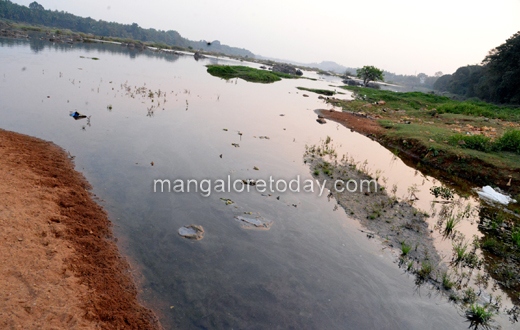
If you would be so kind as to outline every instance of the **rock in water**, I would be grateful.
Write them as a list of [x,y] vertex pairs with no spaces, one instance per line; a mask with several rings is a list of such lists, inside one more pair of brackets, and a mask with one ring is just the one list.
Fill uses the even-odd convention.
[[272,67],[272,71],[275,72],[283,73],[288,74],[297,75],[297,69],[291,65],[282,63],[283,64],[276,64]]
[[322,118],[319,118],[318,117],[317,122],[321,124],[325,124],[326,122],[326,120]]
[[236,220],[241,222],[242,223],[242,227],[246,229],[258,229],[269,230],[273,222],[266,222],[265,219],[264,219],[260,217],[254,218],[238,216],[234,216]]
[[199,240],[203,238],[205,233],[203,227],[199,225],[192,225],[194,224],[186,226],[181,227],[178,231],[179,235],[186,238],[195,240]]

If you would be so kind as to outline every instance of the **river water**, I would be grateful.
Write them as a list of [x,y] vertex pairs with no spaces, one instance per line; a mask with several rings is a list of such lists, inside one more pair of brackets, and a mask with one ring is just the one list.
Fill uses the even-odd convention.
[[[388,185],[399,184],[398,195],[404,195],[413,183],[420,187],[418,207],[427,210],[430,198],[428,190],[436,181],[407,166],[389,151],[370,139],[331,122],[321,125],[316,122],[315,109],[330,108],[313,93],[299,91],[296,87],[335,89],[339,82],[332,78],[284,80],[271,84],[256,84],[234,79],[227,82],[206,73],[206,64],[245,64],[233,60],[211,58],[195,61],[193,57],[159,53],[130,51],[118,45],[102,44],[57,45],[37,40],[25,41],[0,39],[0,127],[54,142],[75,156],[76,169],[84,174],[109,215],[121,249],[131,262],[135,277],[142,289],[140,296],[144,304],[154,310],[167,329],[465,329],[468,325],[461,313],[444,297],[426,287],[415,287],[414,278],[399,269],[390,253],[385,252],[377,241],[368,239],[356,221],[348,217],[341,208],[335,211],[335,202],[317,193],[249,193],[212,193],[206,198],[200,191],[187,193],[154,193],[154,180],[159,179],[248,179],[264,178],[313,180],[308,165],[303,163],[304,146],[318,144],[329,135],[340,154],[346,153],[388,178]],[[270,230],[246,230],[235,218],[249,212],[273,223]],[[201,225],[206,232],[203,240],[193,241],[180,237],[177,232],[180,227],[191,224]],[[69,116],[69,111],[78,111],[92,117],[76,121]],[[235,201],[228,205],[221,198]]]

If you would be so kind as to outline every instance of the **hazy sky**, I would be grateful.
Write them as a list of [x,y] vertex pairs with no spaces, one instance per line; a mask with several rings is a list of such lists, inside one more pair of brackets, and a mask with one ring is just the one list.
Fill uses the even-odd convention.
[[[124,23],[137,23],[142,27],[178,31],[183,37],[193,40],[219,40],[224,44],[248,49],[256,54],[307,63],[330,60],[349,67],[372,65],[393,72],[404,74],[414,74],[422,72],[431,75],[438,71],[451,73],[461,66],[480,63],[489,50],[501,44],[520,29],[520,0],[471,1],[451,0],[422,1],[418,0],[371,0],[367,1],[331,0],[312,1],[274,0],[252,1],[242,0],[153,0],[139,1],[117,0],[38,0],[46,9],[63,10],[76,15]],[[11,0],[26,6],[34,0]]]

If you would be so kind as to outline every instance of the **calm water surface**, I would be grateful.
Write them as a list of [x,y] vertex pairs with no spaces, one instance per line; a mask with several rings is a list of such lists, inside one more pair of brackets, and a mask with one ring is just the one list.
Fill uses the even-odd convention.
[[[334,88],[336,81],[286,80],[266,85],[237,80],[225,81],[207,74],[205,64],[235,64],[239,62],[222,59],[205,59],[197,62],[192,57],[129,51],[117,45],[100,44],[64,46],[36,41],[27,42],[0,39],[0,127],[55,142],[75,156],[76,168],[86,176],[108,212],[123,251],[130,259],[142,288],[141,299],[158,314],[164,327],[174,329],[466,329],[468,324],[452,304],[426,287],[416,287],[412,278],[397,267],[391,256],[384,254],[379,243],[360,232],[358,223],[348,217],[342,209],[333,211],[335,203],[315,194],[289,193],[266,196],[256,192],[237,194],[214,194],[205,198],[199,193],[153,193],[153,179],[224,179],[229,175],[235,179],[274,177],[280,179],[312,179],[308,166],[301,161],[306,145],[318,144],[329,135],[341,153],[347,153],[359,161],[367,160],[370,168],[382,170],[390,185],[397,183],[402,196],[413,183],[421,187],[419,208],[429,208],[429,188],[435,181],[408,167],[377,143],[334,123],[318,124],[313,110],[328,107],[313,94],[305,98],[295,87]],[[250,211],[274,223],[269,231],[243,229],[233,217]],[[190,224],[202,225],[206,232],[204,240],[194,242],[181,238],[177,233],[179,227]],[[153,100],[131,92],[140,87],[167,94]],[[75,110],[90,116],[90,125],[84,120],[74,121],[68,113]],[[227,205],[219,198],[231,198],[235,204]],[[152,105],[156,108],[153,114],[147,111]]]

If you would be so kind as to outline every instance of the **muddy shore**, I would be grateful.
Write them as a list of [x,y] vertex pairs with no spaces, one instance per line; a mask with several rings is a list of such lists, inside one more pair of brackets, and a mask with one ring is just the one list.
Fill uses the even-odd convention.
[[[374,238],[380,239],[384,246],[394,252],[394,256],[400,260],[406,270],[413,273],[421,270],[423,264],[428,264],[433,267],[431,272],[423,275],[423,280],[436,280],[446,268],[433,243],[432,231],[426,220],[429,215],[416,209],[413,205],[415,201],[413,197],[404,200],[398,199],[394,192],[388,191],[383,181],[368,170],[364,164],[356,163],[351,159],[336,159],[333,141],[315,146],[311,146],[307,148],[304,160],[310,167],[314,177],[321,181],[326,179],[326,187],[329,191],[328,199],[334,198],[350,217],[357,219],[367,230],[363,230],[369,239]],[[409,246],[405,254],[402,250],[404,246]],[[363,180],[373,182],[369,184],[362,184]],[[348,181],[356,182],[355,186]]]
[[[386,246],[394,249],[401,267],[415,274],[419,282],[426,280],[457,304],[463,310],[477,302],[494,313],[500,314],[501,300],[493,301],[494,288],[487,289],[489,278],[493,278],[509,297],[513,305],[503,309],[503,313],[509,316],[510,323],[517,323],[519,319],[518,272],[518,249],[510,240],[518,217],[510,211],[511,219],[500,224],[500,229],[496,230],[493,224],[504,216],[504,211],[489,206],[482,208],[491,214],[483,215],[481,209],[479,214],[485,218],[479,225],[480,230],[488,235],[480,239],[473,238],[471,246],[466,246],[460,255],[456,248],[463,245],[455,235],[447,232],[444,221],[437,230],[443,230],[443,235],[453,240],[454,256],[445,256],[441,259],[433,244],[432,236],[425,219],[428,215],[414,208],[410,200],[397,201],[387,189],[363,196],[358,193],[336,193],[332,195],[348,214],[360,221],[367,230],[367,237],[378,236]],[[439,170],[437,174],[441,176],[459,174],[448,171],[450,164],[464,172],[465,167],[471,168],[462,177],[474,183],[483,185],[491,183],[502,187],[510,193],[519,191],[510,188],[502,178],[506,176],[508,169],[498,168],[482,161],[446,157],[441,163],[429,158],[429,152],[419,142],[407,140],[406,146],[397,140],[387,136],[384,129],[377,121],[366,115],[345,111],[317,110],[319,117],[339,123],[378,142],[391,150],[397,150],[402,160],[415,168],[418,162]],[[315,175],[324,176],[323,169],[325,164],[326,172],[330,178],[350,178],[356,180],[372,178],[363,173],[350,161],[329,159],[330,151],[325,151],[326,145],[321,145],[316,153],[316,145],[306,156]],[[483,268],[487,269],[482,284],[470,275],[465,278],[465,270],[469,275]],[[481,261],[476,253],[477,248],[481,249],[485,257]],[[480,292],[476,296],[471,286],[472,280]],[[479,169],[488,175],[482,176],[476,173]],[[332,191],[335,187],[329,182],[327,188]],[[515,180],[519,173],[511,176]],[[405,254],[404,245],[409,251]],[[502,243],[493,245],[493,241]]]
[[459,155],[446,153],[439,157],[434,157],[430,149],[419,141],[414,139],[401,139],[393,137],[386,133],[384,128],[380,126],[377,120],[371,118],[366,115],[343,111],[327,110],[318,110],[319,114],[325,118],[339,123],[352,130],[378,141],[382,145],[406,156],[401,159],[407,158],[415,163],[420,162],[434,169],[441,170],[469,181],[476,185],[480,186],[491,185],[499,187],[504,191],[514,196],[520,195],[520,187],[515,184],[511,184],[511,180],[514,182],[520,181],[520,173],[515,169],[500,167],[475,157],[463,157]]
[[162,329],[156,316],[138,303],[136,286],[129,272],[129,264],[120,255],[110,228],[111,224],[105,211],[94,201],[87,182],[81,174],[75,171],[73,162],[65,151],[50,142],[0,129],[0,237],[0,284],[0,329]]

